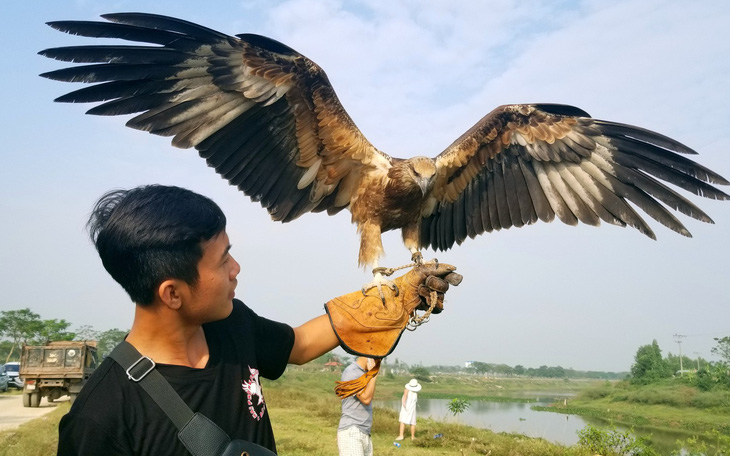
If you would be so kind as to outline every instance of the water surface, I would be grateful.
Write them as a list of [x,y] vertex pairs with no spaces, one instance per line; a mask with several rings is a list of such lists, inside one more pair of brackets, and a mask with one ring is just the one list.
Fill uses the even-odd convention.
[[[537,405],[545,406],[556,402],[569,401],[573,394],[550,393],[547,397],[543,392],[532,398],[533,402],[495,402],[476,400],[470,400],[470,407],[464,412],[455,417],[448,409],[449,399],[437,399],[419,398],[417,405],[417,417],[422,418],[431,418],[437,421],[462,424],[497,432],[516,433],[535,438],[543,438],[552,442],[570,446],[578,443],[578,432],[589,424],[598,427],[607,427],[611,423],[597,418],[532,410],[531,407]],[[692,435],[679,432],[634,428],[635,434],[651,438],[651,446],[661,454],[669,454],[677,448],[676,440],[686,439]],[[398,411],[400,407],[400,400],[375,400],[373,405]],[[626,428],[615,426],[618,431],[625,432]]]

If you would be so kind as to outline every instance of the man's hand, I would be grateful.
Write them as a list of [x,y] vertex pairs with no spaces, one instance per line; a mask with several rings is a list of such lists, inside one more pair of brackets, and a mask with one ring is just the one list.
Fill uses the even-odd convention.
[[385,300],[382,300],[377,290],[371,288],[365,296],[359,291],[333,299],[325,305],[331,324],[342,346],[348,353],[361,356],[380,358],[387,356],[395,347],[404,329],[416,316],[416,310],[424,310],[436,314],[443,310],[444,293],[448,290],[450,285],[458,285],[463,277],[454,272],[456,267],[446,264],[426,263],[414,268],[403,276],[396,278],[394,282],[399,290],[397,294],[388,288],[383,289]]
[[367,358],[366,367],[366,371],[369,371],[373,369],[375,365],[375,360],[372,358]]
[[[421,310],[428,310],[432,308],[431,312],[438,315],[443,309],[444,294],[448,291],[450,285],[458,286],[464,278],[459,274],[455,273],[456,268],[452,265],[440,263],[426,263],[414,268],[406,274],[394,280],[400,291],[404,293],[403,304],[409,313],[414,309]],[[434,293],[436,297],[435,304],[430,301]]]

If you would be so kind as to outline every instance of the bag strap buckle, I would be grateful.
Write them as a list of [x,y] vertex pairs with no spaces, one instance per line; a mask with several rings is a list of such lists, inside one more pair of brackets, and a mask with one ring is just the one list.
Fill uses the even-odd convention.
[[[152,359],[147,356],[142,355],[139,359],[132,364],[126,371],[129,380],[136,382],[140,381],[155,368],[156,364]],[[131,371],[138,365],[145,362],[145,361],[149,362],[149,367],[143,372],[136,377]],[[145,368],[145,365],[140,365],[139,369]]]

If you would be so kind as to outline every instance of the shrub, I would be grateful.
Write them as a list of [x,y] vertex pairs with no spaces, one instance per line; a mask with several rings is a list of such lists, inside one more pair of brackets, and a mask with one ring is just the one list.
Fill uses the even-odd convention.
[[623,433],[617,430],[612,425],[610,428],[602,429],[589,425],[578,432],[579,438],[579,445],[587,448],[593,453],[605,456],[659,456],[657,452],[650,447],[642,437],[637,437],[633,435],[633,430],[629,430]]

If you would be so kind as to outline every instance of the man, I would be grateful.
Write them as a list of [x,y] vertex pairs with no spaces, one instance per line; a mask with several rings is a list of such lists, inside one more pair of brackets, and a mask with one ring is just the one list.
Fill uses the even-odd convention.
[[[156,367],[193,411],[203,413],[232,438],[250,441],[275,451],[276,447],[259,378],[277,379],[289,363],[304,364],[339,345],[339,333],[348,334],[347,324],[332,324],[325,314],[295,328],[260,317],[234,296],[240,265],[231,255],[224,214],[214,201],[183,188],[152,185],[106,193],[97,203],[88,222],[89,230],[105,269],[127,292],[135,304],[134,321],[126,340],[141,353],[157,363]],[[178,439],[176,427],[144,390],[129,380],[120,365],[108,357],[95,372],[59,425],[58,455],[185,455],[187,451]],[[409,295],[409,284],[436,278],[409,273],[404,295]],[[393,307],[403,306],[397,298],[387,302]],[[341,301],[349,304],[353,299],[340,297]]]
[[[357,394],[344,398],[341,403],[342,413],[338,428],[337,439],[339,451],[339,456],[372,456],[373,452],[372,441],[370,435],[373,415],[371,402],[374,397],[377,374],[370,378],[366,386]],[[374,367],[374,360],[360,356],[344,370],[341,377],[342,382],[356,380]]]

